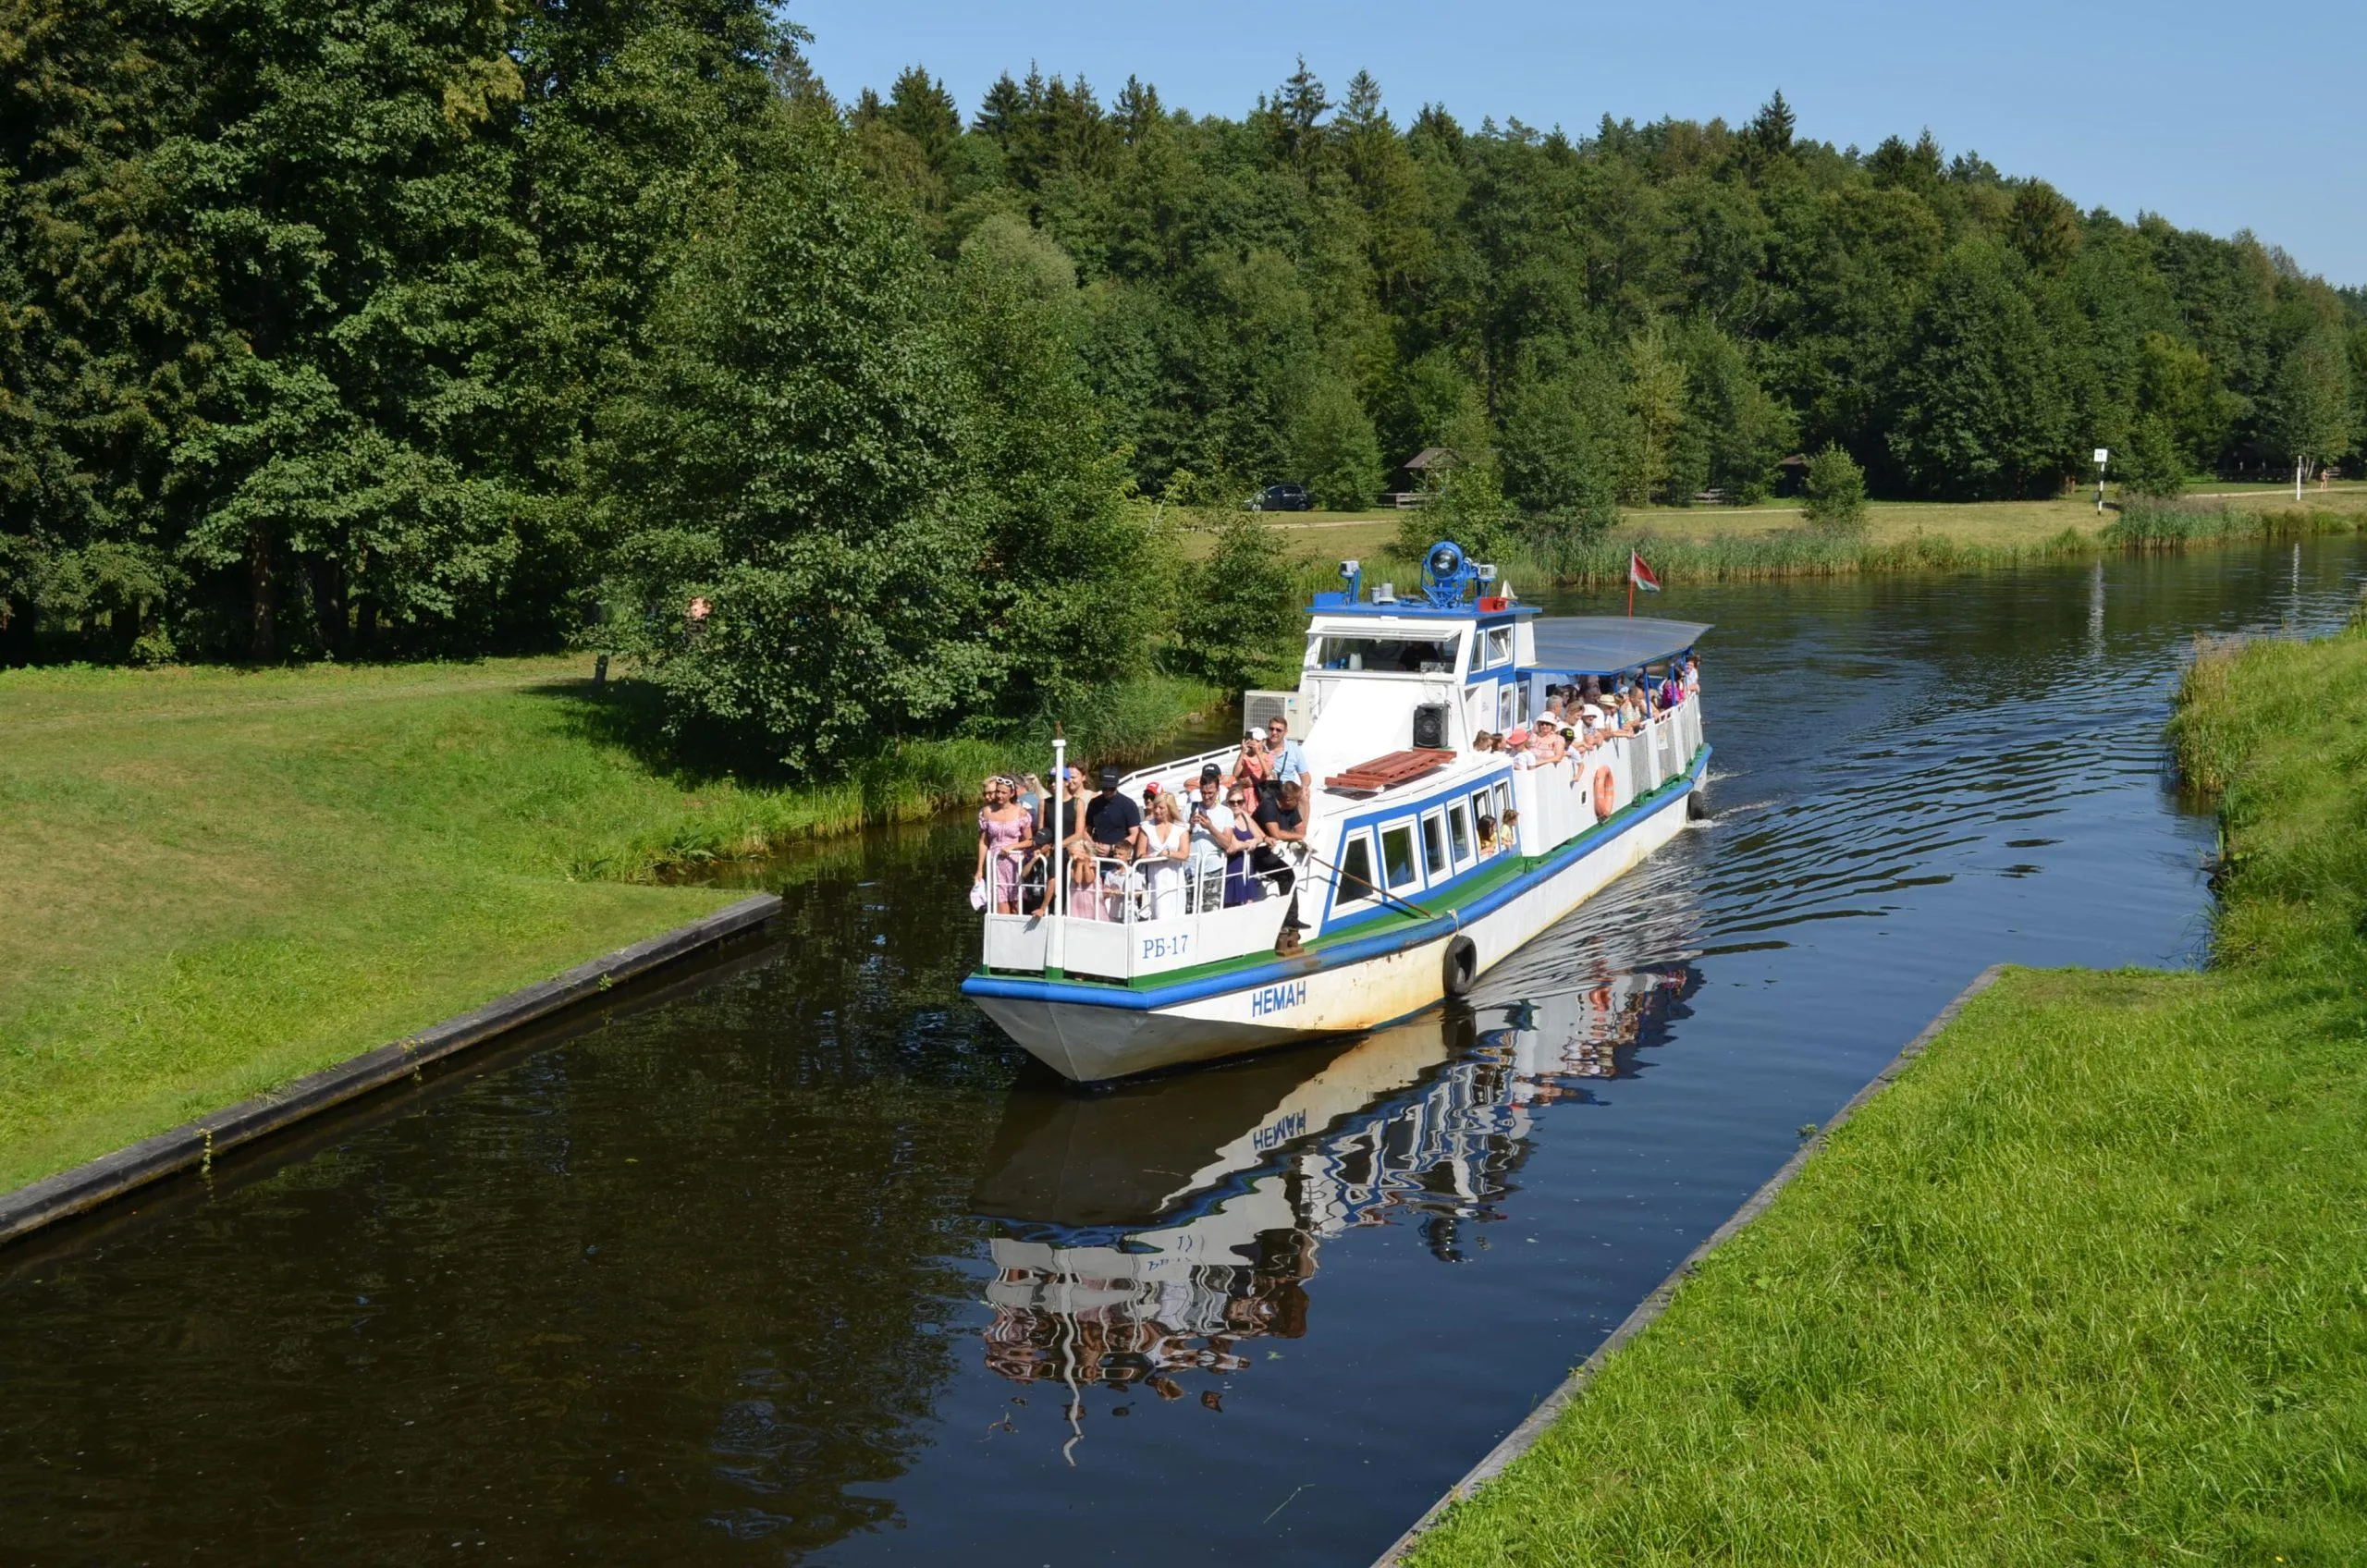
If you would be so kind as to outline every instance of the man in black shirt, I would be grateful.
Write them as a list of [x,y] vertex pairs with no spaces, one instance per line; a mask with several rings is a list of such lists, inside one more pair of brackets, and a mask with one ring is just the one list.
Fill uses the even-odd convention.
[[1280,785],[1273,799],[1260,802],[1252,816],[1269,842],[1256,851],[1253,863],[1259,873],[1271,874],[1268,879],[1277,891],[1291,892],[1294,884],[1293,863],[1272,845],[1303,843],[1306,836],[1302,787],[1294,780],[1286,780]]
[[1100,792],[1085,807],[1085,829],[1102,857],[1132,859],[1142,817],[1140,807],[1130,798],[1119,792],[1120,770],[1114,766],[1103,766],[1098,776]]

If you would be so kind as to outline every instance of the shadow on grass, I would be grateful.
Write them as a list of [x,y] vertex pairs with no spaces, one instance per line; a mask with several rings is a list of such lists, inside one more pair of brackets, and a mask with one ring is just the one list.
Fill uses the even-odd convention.
[[[880,823],[914,820],[976,801],[982,779],[995,773],[1049,773],[1050,721],[1007,721],[986,732],[887,741],[874,752],[843,759],[831,777],[800,778],[765,758],[759,745],[729,736],[676,735],[667,727],[663,690],[651,680],[614,677],[596,691],[589,680],[550,680],[519,689],[550,703],[564,734],[628,757],[650,776],[691,794],[729,785],[741,798],[735,843],[761,836],[774,845]],[[1072,757],[1134,766],[1171,742],[1220,744],[1233,728],[1223,694],[1196,682],[1167,676],[1146,676],[1109,687],[1077,729]],[[703,826],[656,852],[656,864],[705,860],[716,852]]]
[[523,694],[551,701],[568,735],[595,746],[623,752],[651,775],[688,790],[729,780],[757,788],[786,788],[794,782],[782,769],[766,767],[763,760],[714,742],[671,735],[667,729],[663,692],[653,681],[614,676],[597,689],[590,680],[552,680],[521,688]]

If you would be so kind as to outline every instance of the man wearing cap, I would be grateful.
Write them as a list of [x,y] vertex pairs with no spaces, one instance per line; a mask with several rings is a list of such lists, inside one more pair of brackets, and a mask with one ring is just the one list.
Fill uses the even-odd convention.
[[1142,817],[1138,804],[1119,791],[1120,770],[1115,765],[1104,765],[1098,772],[1099,792],[1085,809],[1085,829],[1099,856],[1130,861],[1140,847],[1138,841]]

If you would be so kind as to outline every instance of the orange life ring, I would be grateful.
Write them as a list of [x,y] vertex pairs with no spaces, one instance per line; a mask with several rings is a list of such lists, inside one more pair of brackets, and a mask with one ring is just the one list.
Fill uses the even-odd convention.
[[1615,788],[1611,769],[1607,766],[1598,766],[1594,773],[1591,785],[1594,810],[1599,819],[1606,818],[1613,814],[1615,802]]

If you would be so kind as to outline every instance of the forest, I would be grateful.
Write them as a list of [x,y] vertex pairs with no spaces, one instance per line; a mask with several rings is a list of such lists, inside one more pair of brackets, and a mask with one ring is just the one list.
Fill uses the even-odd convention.
[[2275,246],[2114,216],[1920,133],[1841,149],[1802,134],[1780,92],[1737,121],[1601,122],[1584,135],[1392,106],[1364,73],[1333,89],[1301,66],[1237,118],[1189,113],[1132,78],[1105,103],[1082,79],[1006,75],[966,114],[924,66],[843,97],[816,77],[802,30],[755,0],[0,0],[0,662],[405,658],[585,645],[641,657],[663,687],[673,729],[799,776],[828,771],[900,736],[975,731],[1031,717],[1144,668],[1206,574],[1174,552],[1171,508],[1233,508],[1257,484],[1301,480],[1325,508],[1368,508],[1421,449],[1447,447],[1453,514],[1515,535],[1594,534],[1626,508],[1783,490],[1814,454],[1846,453],[1876,496],[1970,499],[2054,495],[2107,446],[2142,475],[2277,476],[2356,459],[2367,417],[2367,297],[2307,275]]

